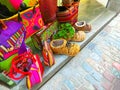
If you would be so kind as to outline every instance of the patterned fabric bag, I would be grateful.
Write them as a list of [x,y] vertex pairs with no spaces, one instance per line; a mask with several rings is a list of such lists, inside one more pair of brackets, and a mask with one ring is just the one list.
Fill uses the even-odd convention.
[[5,20],[10,20],[19,21],[23,24],[25,25],[26,29],[26,38],[30,37],[32,35],[40,30],[44,25],[40,10],[39,9],[39,5],[34,5],[34,7],[29,8],[23,11],[19,12],[16,14],[8,18],[2,19]]
[[[12,65],[8,75],[12,80],[19,80],[25,77],[26,76],[27,76],[26,83],[28,84],[26,84],[28,88],[29,89],[30,89],[35,85],[41,82],[42,82],[42,77],[44,70],[44,69],[41,62],[40,58],[38,54],[34,55],[30,52],[26,52],[16,57],[12,60]],[[19,74],[18,78],[17,76],[16,78],[17,74]],[[14,73],[15,71],[15,75]]]
[[[2,72],[4,73],[0,74],[0,77],[4,78],[6,80],[4,80],[0,78],[0,80],[7,84],[10,88],[11,87],[17,84],[26,76],[27,80],[26,78],[26,84],[29,90],[30,89],[34,86],[34,85],[39,83],[42,82],[42,77],[44,70],[44,69],[40,60],[40,59],[39,55],[35,54],[37,55],[34,55],[29,51],[26,52],[17,56],[13,58],[11,67],[9,71],[7,72]],[[12,83],[9,83],[10,82]]]
[[53,53],[51,49],[49,43],[48,45],[47,41],[44,41],[43,49],[42,53],[44,60],[44,64],[48,66],[51,66],[55,64],[55,59],[53,55]]
[[1,25],[0,32],[0,70],[9,70],[11,64],[11,60],[16,54],[20,54],[26,51],[26,46],[24,42],[25,38],[26,31],[23,25],[24,24],[18,23],[20,22],[10,21],[4,21],[6,22],[0,21],[0,27]]
[[58,21],[61,22],[68,22],[72,24],[73,24],[77,21],[78,13],[78,6],[74,4],[73,6],[72,4],[72,6],[68,8],[64,6],[62,6],[58,7],[57,18]]

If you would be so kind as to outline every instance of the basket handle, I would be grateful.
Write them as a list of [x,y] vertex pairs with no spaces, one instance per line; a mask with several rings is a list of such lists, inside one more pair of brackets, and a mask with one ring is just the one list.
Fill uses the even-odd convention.
[[[18,21],[21,22],[22,20],[22,18],[20,14],[20,11],[18,11]],[[33,14],[35,14],[35,9],[37,4],[36,3],[33,7]]]
[[0,20],[0,28],[3,28],[1,29],[6,30],[7,28],[7,27],[3,20]]

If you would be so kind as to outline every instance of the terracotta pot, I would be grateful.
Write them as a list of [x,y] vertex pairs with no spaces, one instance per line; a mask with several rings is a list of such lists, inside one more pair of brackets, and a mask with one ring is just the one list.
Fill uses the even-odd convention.
[[85,31],[86,32],[91,31],[91,25],[86,23],[85,21],[79,21],[75,23],[74,28],[78,31]]
[[56,18],[57,4],[57,0],[39,0],[40,10],[45,24],[49,23],[55,20]]

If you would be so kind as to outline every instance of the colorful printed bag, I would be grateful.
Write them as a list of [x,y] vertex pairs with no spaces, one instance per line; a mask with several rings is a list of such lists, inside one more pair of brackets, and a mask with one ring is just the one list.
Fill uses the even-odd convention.
[[2,21],[0,21],[0,27],[1,25],[0,32],[0,70],[9,70],[9,68],[11,64],[11,57],[12,57],[16,54],[20,54],[26,51],[26,46],[24,42],[25,38],[26,31],[23,25],[24,24],[18,23],[20,22],[10,21],[5,21],[5,23]]
[[12,66],[11,66],[10,70],[7,75],[10,79],[11,77],[11,80],[16,81],[18,81],[22,79],[26,76],[27,76],[26,82],[28,83],[26,84],[29,90],[30,88],[31,90],[32,86],[33,86],[41,82],[42,82],[42,77],[44,70],[44,69],[40,60],[40,58],[38,54],[34,55],[30,52],[26,52],[22,54],[17,56],[18,57],[13,58],[12,62]]
[[55,57],[54,59],[53,53],[48,43],[46,42],[48,41],[44,41],[43,49],[42,53],[44,60],[44,64],[48,66],[51,66],[55,64]]
[[26,29],[26,38],[30,37],[31,36],[40,30],[44,25],[40,10],[39,9],[39,5],[34,5],[36,6],[27,9],[21,12],[19,12],[13,16],[9,18],[3,19],[4,20],[10,20],[19,21],[23,24],[25,25]]
[[58,21],[61,22],[68,22],[72,24],[73,24],[77,21],[78,11],[78,6],[76,5],[72,5],[72,6],[68,8],[64,6],[62,6],[58,7],[57,18]]

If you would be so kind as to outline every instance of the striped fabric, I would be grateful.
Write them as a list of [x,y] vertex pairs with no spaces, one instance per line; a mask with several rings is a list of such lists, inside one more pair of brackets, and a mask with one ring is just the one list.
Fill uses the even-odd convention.
[[[18,52],[18,50],[20,47],[23,41],[24,37],[24,33],[25,29],[23,25],[17,22],[9,21],[11,22],[7,22],[7,24],[12,23],[16,25],[17,25],[19,24],[18,28],[17,26],[15,27],[17,28],[12,28],[8,26],[8,29],[4,31],[2,31],[2,33],[0,35],[0,62],[8,58],[14,54]],[[14,31],[12,33],[8,33],[11,31]]]

